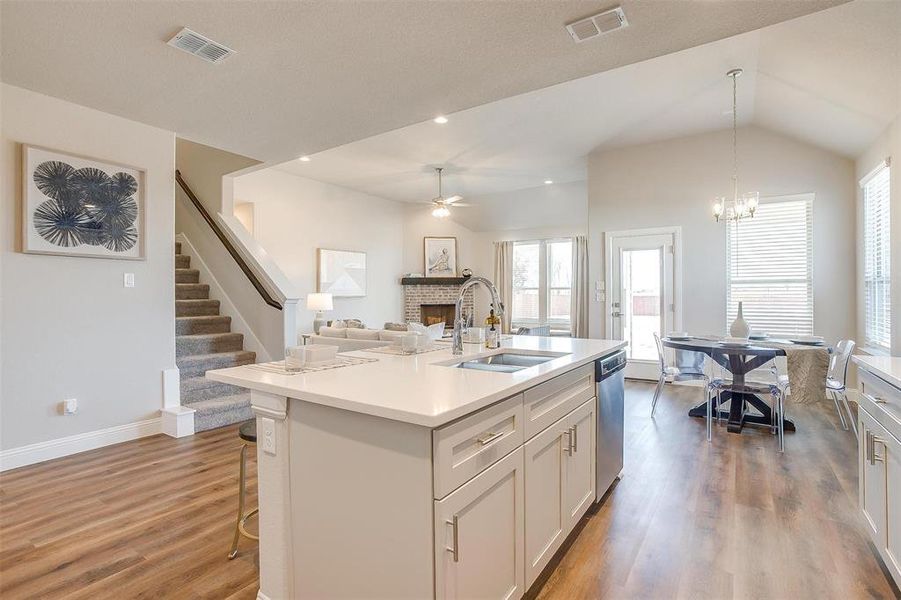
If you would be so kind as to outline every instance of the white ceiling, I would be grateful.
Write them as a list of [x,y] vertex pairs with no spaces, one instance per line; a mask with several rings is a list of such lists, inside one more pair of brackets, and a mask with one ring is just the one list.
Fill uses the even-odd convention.
[[[731,127],[731,83],[724,74],[736,65],[746,71],[739,81],[739,124],[752,123],[780,131],[848,157],[857,156],[898,115],[901,84],[901,2],[858,1],[748,33],[495,102],[450,115],[449,124],[420,123],[321,152],[309,162],[290,161],[278,167],[300,175],[398,200],[423,201],[437,194],[432,166],[445,165],[445,195],[461,194],[474,203],[488,202],[508,191],[541,187],[545,178],[561,183],[585,180],[586,155],[594,149],[612,148]],[[524,200],[547,192],[524,193]]]
[[[563,28],[565,23],[611,7],[609,0],[503,2],[321,0],[260,2],[146,1],[97,0],[89,2],[7,0],[1,1],[2,81],[177,132],[180,136],[261,160],[276,161],[329,148],[426,119],[713,41],[840,4],[843,0],[782,1],[622,0],[631,27],[598,40],[576,45]],[[239,53],[220,65],[212,65],[167,46],[164,42],[185,25],[235,49]]]

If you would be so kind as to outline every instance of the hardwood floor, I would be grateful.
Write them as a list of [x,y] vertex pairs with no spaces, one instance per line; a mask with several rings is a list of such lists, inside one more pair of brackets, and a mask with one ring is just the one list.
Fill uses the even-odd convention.
[[[897,597],[868,544],[856,513],[856,449],[853,435],[839,429],[830,405],[790,408],[801,430],[787,436],[785,455],[777,453],[775,437],[758,430],[733,435],[718,427],[712,444],[706,444],[703,421],[686,417],[687,408],[699,401],[697,389],[668,386],[654,420],[648,418],[652,385],[629,382],[627,388],[625,476],[601,506],[584,518],[581,530],[540,589],[531,594],[541,599],[624,598],[890,598]],[[208,598],[240,600],[257,597],[256,542],[242,539],[239,557],[226,560],[235,514],[239,440],[234,426],[179,440],[157,436],[0,474],[0,596],[5,600],[25,598]],[[255,464],[251,459],[249,484],[255,486]]]

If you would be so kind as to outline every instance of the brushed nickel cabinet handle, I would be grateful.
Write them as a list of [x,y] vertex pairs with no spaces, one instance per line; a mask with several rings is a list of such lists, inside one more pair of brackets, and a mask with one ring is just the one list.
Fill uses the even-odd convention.
[[489,444],[504,435],[504,432],[500,431],[496,432],[490,432],[483,436],[476,439],[480,445],[484,446]]
[[571,435],[572,445],[572,449],[573,453],[578,453],[578,430],[577,426],[572,426],[571,429],[572,433]]
[[873,446],[872,457],[873,465],[876,462],[885,462],[885,455],[881,456],[876,454],[875,449],[875,444],[881,444],[887,452],[888,448],[886,441],[879,437],[875,435],[871,435],[872,442]]
[[459,559],[458,516],[454,515],[451,521],[446,521],[446,523],[452,526],[452,543],[451,547],[446,547],[446,550],[452,553],[453,557],[453,562],[458,563]]
[[565,452],[572,457],[573,452],[572,437],[572,429],[570,428],[562,432],[562,435],[566,437],[567,443],[563,450]]

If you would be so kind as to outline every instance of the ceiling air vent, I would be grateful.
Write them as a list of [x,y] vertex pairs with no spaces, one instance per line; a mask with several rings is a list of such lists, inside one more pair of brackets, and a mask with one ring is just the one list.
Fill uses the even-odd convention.
[[208,62],[216,64],[222,62],[230,56],[235,53],[235,51],[223,45],[193,31],[187,28],[184,28],[168,41],[169,45],[196,56]]
[[628,22],[621,6],[611,9],[566,25],[567,30],[573,38],[575,42],[580,43],[609,33],[616,30],[624,28],[628,26]]

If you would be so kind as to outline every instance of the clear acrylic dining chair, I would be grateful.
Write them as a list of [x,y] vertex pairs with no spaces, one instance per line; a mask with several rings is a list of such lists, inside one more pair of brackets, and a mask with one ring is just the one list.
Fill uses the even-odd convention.
[[708,440],[710,440],[712,428],[712,420],[710,404],[713,404],[718,415],[722,392],[726,391],[760,395],[770,395],[772,399],[772,419],[771,432],[778,436],[779,452],[784,452],[784,435],[785,403],[788,387],[788,377],[778,369],[776,362],[772,360],[761,367],[752,371],[746,375],[744,386],[738,386],[728,377],[715,377],[710,380],[708,387],[715,397],[714,402],[709,402],[707,415],[708,427]]
[[672,361],[668,360],[662,341],[659,335],[655,331],[654,336],[661,370],[652,401],[651,415],[653,419],[657,404],[665,383],[671,382],[695,380],[704,381],[705,399],[708,403],[708,413],[709,411],[709,378],[704,369],[704,353],[682,351],[674,352]]
[[846,384],[848,368],[851,356],[856,344],[851,340],[841,340],[836,345],[830,360],[826,381],[826,392],[833,400],[842,426],[845,430],[849,430],[849,423],[845,418],[846,413],[856,437],[858,434],[854,416],[848,402],[846,392]]

